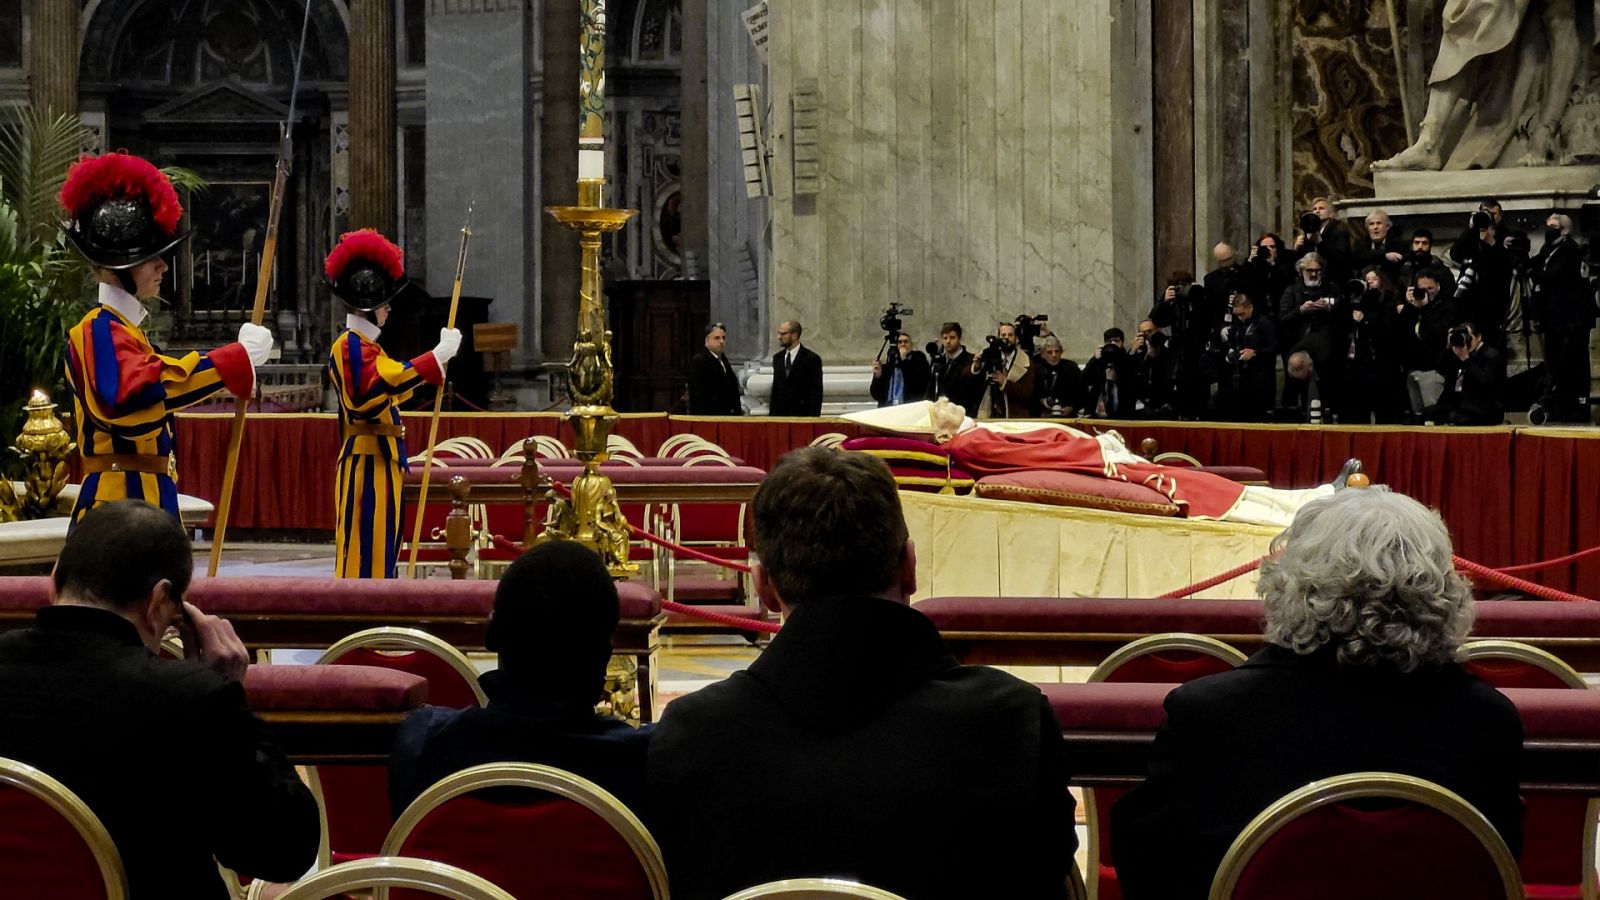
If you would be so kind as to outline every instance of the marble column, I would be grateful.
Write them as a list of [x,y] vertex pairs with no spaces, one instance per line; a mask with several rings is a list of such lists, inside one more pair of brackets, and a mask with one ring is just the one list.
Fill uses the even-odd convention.
[[427,284],[430,294],[446,297],[451,289],[462,224],[469,205],[473,206],[473,236],[463,288],[464,295],[490,297],[489,319],[517,324],[521,345],[513,363],[522,368],[539,359],[539,305],[534,253],[543,212],[536,181],[535,130],[535,15],[524,0],[495,0],[470,5],[450,0],[431,0],[427,21],[428,82],[426,100],[427,168]]
[[[710,280],[710,319],[728,325],[728,351],[736,359],[762,358],[776,328],[768,315],[765,280],[769,255],[767,240],[769,200],[747,197],[732,91],[735,84],[756,84],[765,88],[765,69],[741,20],[740,12],[754,3],[706,3],[708,45],[707,49],[709,117],[707,143],[708,193],[707,197],[708,249],[706,272]],[[769,102],[763,93],[763,107]]]
[[[576,203],[577,160],[580,9],[578,0],[544,0],[542,16],[542,107],[538,142],[540,157],[538,172],[541,203],[547,206]],[[570,356],[576,329],[579,294],[580,256],[577,238],[570,230],[548,224],[540,229],[540,344],[546,361],[566,360]]]
[[1170,272],[1196,269],[1197,253],[1195,234],[1195,149],[1193,0],[1165,0],[1152,6],[1154,162],[1152,187],[1155,213],[1155,261],[1157,286],[1163,287]]
[[349,95],[351,227],[372,227],[391,235],[397,223],[395,105],[396,53],[393,0],[349,0]]
[[732,114],[732,96],[708,98],[708,37],[707,0],[682,0],[683,34],[680,77],[681,143],[680,160],[681,222],[680,245],[686,264],[690,253],[694,255],[696,273],[685,272],[699,279],[706,278],[707,255],[708,167],[708,101],[724,105],[728,114]]
[[78,110],[79,9],[76,0],[29,0],[29,44],[27,65],[30,78],[30,101],[33,106],[50,110],[53,115],[76,118]]

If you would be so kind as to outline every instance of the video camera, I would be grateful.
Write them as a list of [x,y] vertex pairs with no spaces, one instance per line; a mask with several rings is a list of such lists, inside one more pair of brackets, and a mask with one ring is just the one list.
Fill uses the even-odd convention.
[[1013,323],[1018,341],[1018,347],[1024,352],[1031,354],[1035,353],[1035,340],[1040,333],[1040,323],[1048,323],[1048,315],[1043,314],[1029,315],[1024,314],[1017,317]]
[[1494,223],[1493,217],[1483,206],[1472,212],[1469,219],[1469,227],[1475,230],[1480,230],[1493,227]]
[[890,335],[897,335],[905,329],[901,316],[912,316],[914,311],[911,307],[903,307],[897,302],[891,301],[881,317],[879,322],[880,328]]
[[1003,356],[1007,346],[1006,342],[994,335],[987,335],[985,338],[987,345],[979,354],[979,361],[981,370],[984,375],[1004,370],[1004,361]]

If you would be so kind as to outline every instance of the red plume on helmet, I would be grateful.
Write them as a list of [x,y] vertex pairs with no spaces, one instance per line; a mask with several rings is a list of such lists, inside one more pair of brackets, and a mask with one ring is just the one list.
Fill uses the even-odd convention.
[[115,269],[130,268],[165,252],[188,235],[177,233],[184,209],[168,177],[148,161],[121,151],[97,156],[85,155],[70,167],[58,198],[68,217],[62,230],[93,264]]
[[405,278],[403,255],[399,247],[375,230],[369,228],[345,233],[326,259],[324,273],[330,289],[346,303],[356,309],[370,311],[391,301]]

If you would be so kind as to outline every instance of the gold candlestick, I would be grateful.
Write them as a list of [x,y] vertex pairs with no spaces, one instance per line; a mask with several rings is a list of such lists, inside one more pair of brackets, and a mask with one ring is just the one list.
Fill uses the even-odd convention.
[[610,480],[598,468],[609,456],[606,442],[619,417],[611,405],[614,394],[614,371],[611,358],[611,341],[598,261],[602,234],[619,231],[638,211],[603,207],[603,121],[605,0],[580,0],[583,35],[580,45],[580,101],[578,205],[546,207],[555,220],[579,234],[581,253],[581,276],[577,333],[567,371],[572,406],[564,418],[575,430],[575,451],[585,470],[572,482],[570,499],[554,501],[539,541],[574,539],[598,552],[614,577],[626,577],[639,569],[629,561],[629,530]]

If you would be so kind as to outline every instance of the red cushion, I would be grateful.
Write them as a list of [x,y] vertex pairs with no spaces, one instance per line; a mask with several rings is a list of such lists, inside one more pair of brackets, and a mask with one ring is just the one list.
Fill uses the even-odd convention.
[[422,675],[394,669],[355,665],[334,667],[320,666],[253,665],[246,671],[245,686],[249,704],[254,711],[337,711],[402,712],[417,708],[429,700],[429,680]]
[[1050,702],[1057,720],[1076,732],[1120,732],[1153,733],[1165,720],[1164,701],[1166,696],[1176,685],[1169,684],[1096,682],[1092,683],[1041,684],[1037,686]]
[[0,610],[11,611],[20,611],[35,610],[49,604],[51,588],[49,576],[0,576]]
[[196,578],[187,597],[205,612],[225,617],[235,615],[307,614],[334,611],[341,613],[381,613],[389,615],[414,615],[420,620],[430,615],[454,617],[487,617],[491,609],[496,582],[484,580],[451,580],[295,578],[263,577]]
[[419,676],[426,680],[429,705],[460,708],[480,705],[471,681],[459,672],[445,659],[431,652],[417,650],[396,652],[387,652],[368,647],[360,647],[344,652],[328,666],[320,668],[369,667],[390,669]]
[[0,893],[15,898],[69,898],[87,900],[106,897],[104,883],[89,847],[71,824],[44,801],[18,788],[0,785],[0,886]]
[[887,436],[858,436],[843,441],[839,446],[841,450],[878,453],[887,452],[922,453],[948,457],[948,452],[944,445],[936,443],[931,436],[926,438]]
[[[605,467],[605,473],[615,484],[738,484],[759,483],[765,476],[765,470],[747,466],[723,466],[719,465],[639,467],[616,465]],[[470,484],[516,484],[520,475],[520,466],[470,467],[448,470],[451,476],[461,475]],[[582,466],[540,466],[541,473],[562,484],[568,484],[583,471]],[[420,467],[415,467],[406,477],[407,483],[420,483]]]
[[[548,897],[575,900],[602,900],[636,898],[647,900],[652,896],[644,871],[621,835],[593,812],[575,802],[556,799],[514,803],[490,802],[470,793],[447,801],[429,812],[404,841],[399,855],[448,863],[479,875],[518,898]],[[410,891],[393,891],[394,898],[433,896]],[[533,796],[532,791],[518,790],[513,795]]]
[[1464,667],[1487,683],[1497,688],[1517,687],[1528,688],[1562,689],[1571,687],[1557,675],[1536,665],[1519,660],[1502,658],[1478,658],[1465,663]]
[[1575,742],[1600,743],[1600,691],[1567,689],[1559,690],[1516,688],[1505,688],[1500,691],[1517,706],[1522,723],[1525,739],[1568,739]]
[[1267,477],[1264,471],[1253,467],[1241,466],[1197,466],[1196,471],[1214,474],[1238,482],[1267,482]]
[[[674,579],[673,585],[674,597],[677,602],[684,603],[730,602],[739,600],[743,594],[742,581],[738,578],[720,578],[713,576],[679,576]],[[669,615],[669,621],[675,620]]]
[[1377,810],[1334,804],[1307,813],[1284,826],[1253,857],[1232,896],[1236,900],[1294,897],[1298,900],[1327,900],[1446,897],[1458,900],[1505,898],[1499,876],[1490,855],[1466,829],[1444,814],[1425,807],[1409,805]]
[[974,491],[980,496],[993,499],[1028,501],[1059,506],[1096,509],[1156,516],[1177,516],[1181,508],[1160,492],[1140,484],[1064,471],[1036,470],[987,476],[978,480]]
[[1155,653],[1147,653],[1124,662],[1105,677],[1105,682],[1124,683],[1136,682],[1166,684],[1180,684],[1201,677],[1231,670],[1235,665],[1226,660],[1196,651],[1184,650],[1169,650]]

